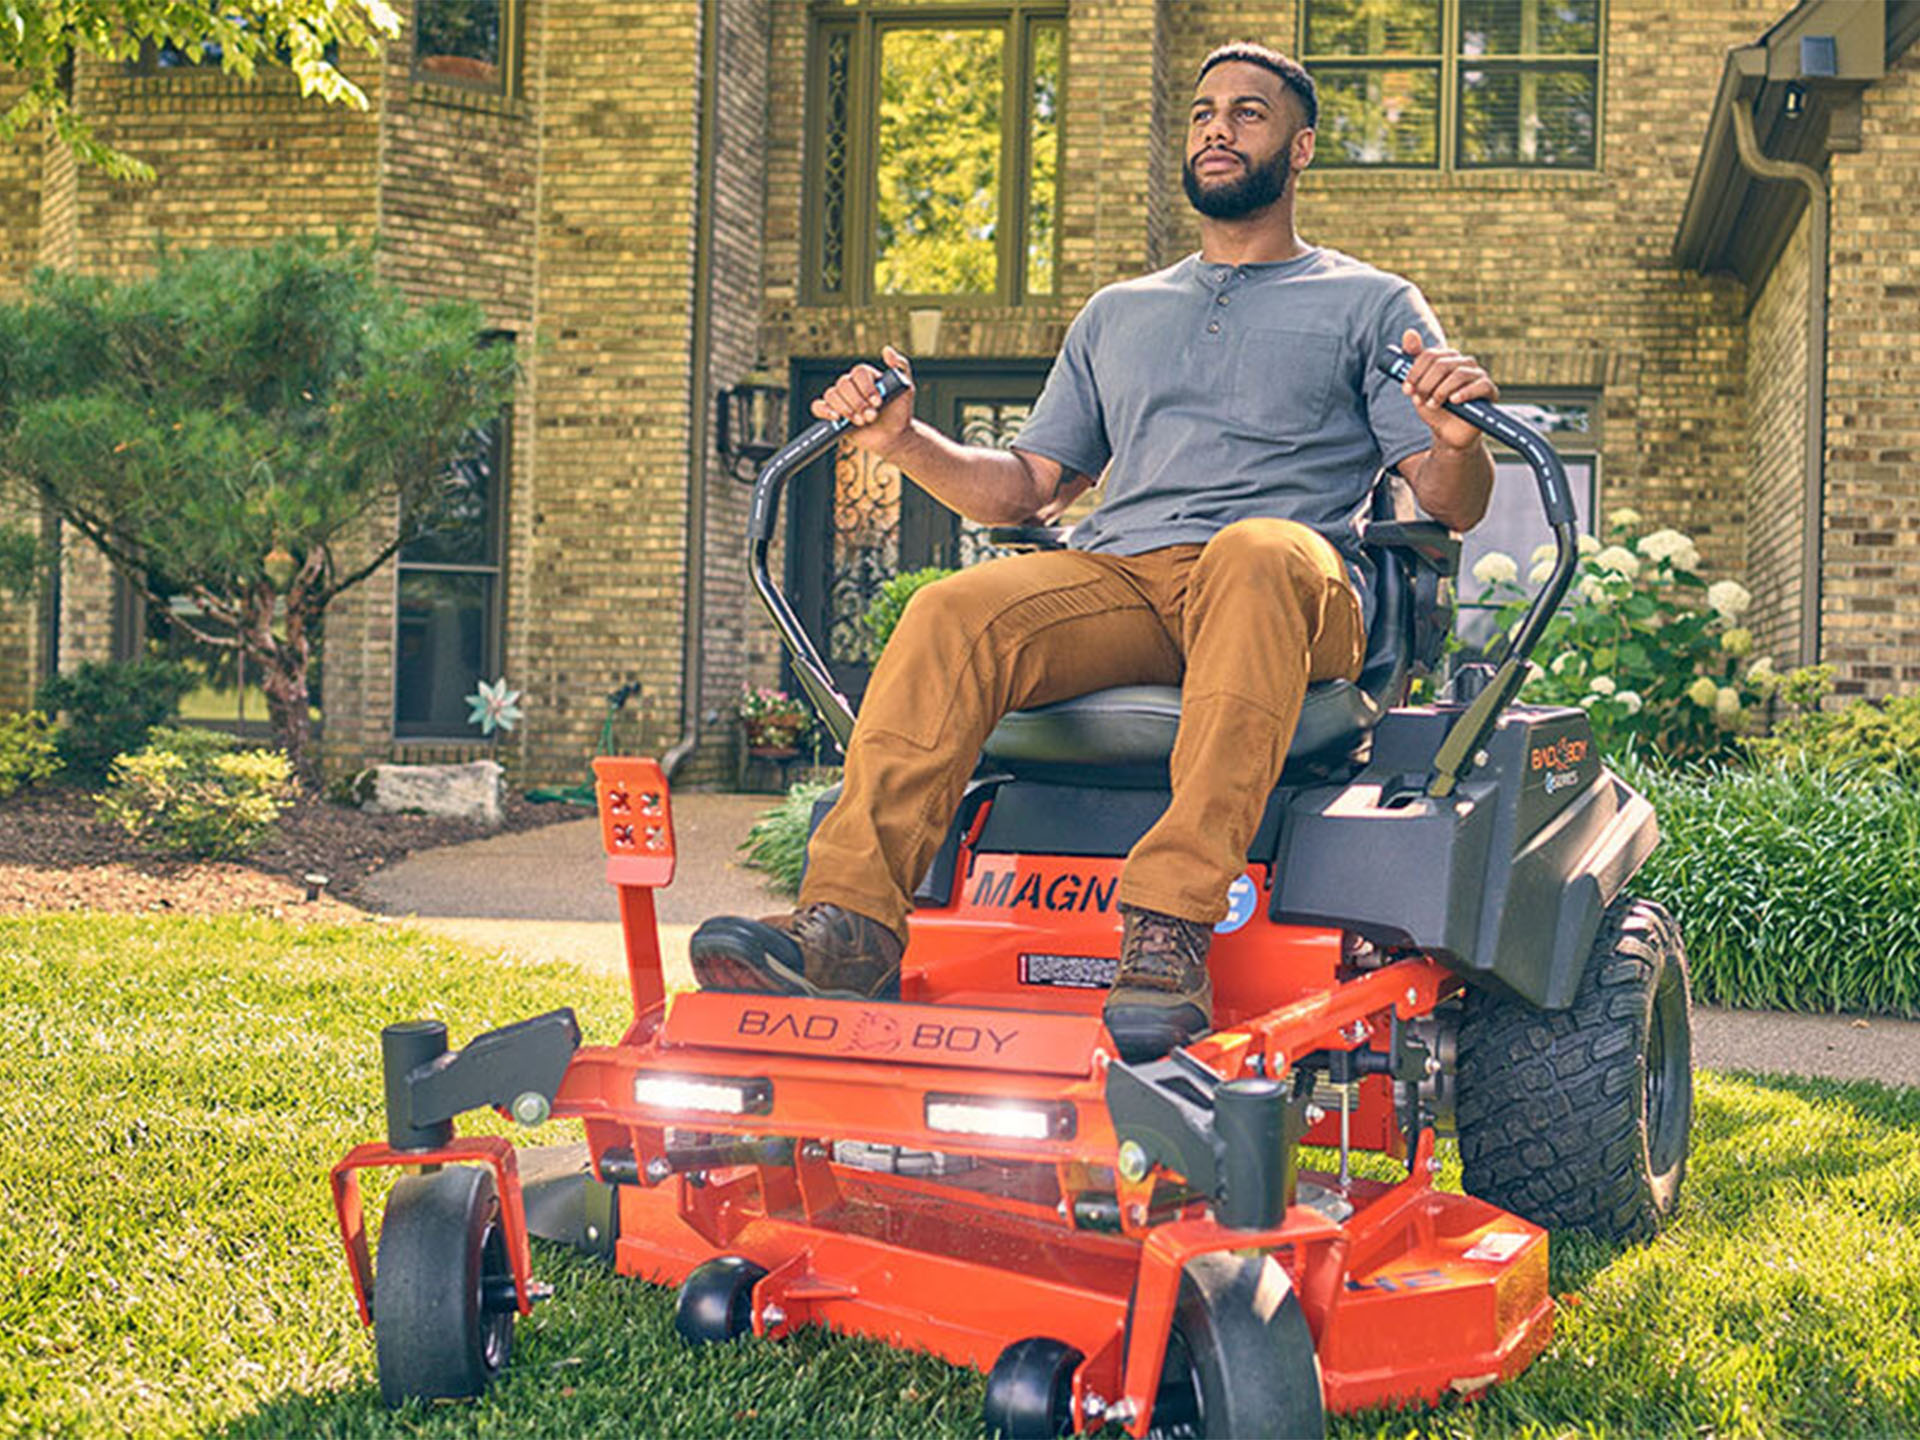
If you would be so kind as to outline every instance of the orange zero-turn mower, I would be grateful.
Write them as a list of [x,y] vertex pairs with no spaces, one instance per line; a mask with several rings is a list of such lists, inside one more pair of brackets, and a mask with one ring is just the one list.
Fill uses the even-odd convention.
[[[1624,889],[1658,838],[1650,805],[1601,764],[1583,711],[1512,704],[1533,647],[1577,567],[1575,511],[1555,452],[1508,411],[1476,401],[1457,408],[1530,464],[1559,552],[1552,573],[1497,666],[1468,669],[1443,704],[1401,705],[1414,669],[1434,660],[1449,628],[1458,541],[1437,524],[1392,518],[1395,493],[1383,479],[1364,540],[1379,580],[1368,656],[1358,681],[1316,684],[1211,952],[1216,1028],[1159,1061],[1121,1062],[1099,1016],[1119,948],[1114,893],[1123,856],[1164,808],[1178,691],[1129,686],[1005,718],[916,897],[899,1004],[664,990],[653,897],[675,868],[671,802],[661,769],[643,758],[596,761],[599,814],[625,930],[633,1017],[617,1044],[584,1046],[568,1009],[488,1032],[454,1052],[437,1022],[394,1024],[383,1033],[388,1137],[342,1158],[331,1179],[360,1315],[372,1323],[387,1400],[476,1394],[506,1362],[514,1320],[542,1295],[529,1266],[529,1228],[598,1249],[624,1274],[680,1286],[675,1326],[690,1344],[776,1338],[807,1323],[875,1337],[987,1370],[985,1429],[1011,1437],[1052,1436],[1119,1423],[1132,1435],[1320,1435],[1326,1412],[1471,1395],[1518,1374],[1551,1338],[1547,1229],[1568,1226],[1616,1239],[1649,1235],[1673,1207],[1688,1149],[1691,1103],[1687,975],[1674,922]],[[766,566],[782,486],[843,428],[823,421],[786,446],[760,474],[751,517],[751,570],[808,691],[844,744],[852,716]],[[454,1137],[453,1116],[488,1105],[529,1125],[556,1114],[585,1120],[586,1157],[535,1183],[505,1138]],[[390,1195],[373,1264],[357,1183],[360,1170],[407,1166]],[[1436,1190],[1435,1134],[1458,1133],[1466,1195]],[[1359,1149],[1405,1164],[1399,1179],[1360,1178],[1349,1163]],[[1337,1152],[1326,1171],[1303,1168],[1303,1144]]]

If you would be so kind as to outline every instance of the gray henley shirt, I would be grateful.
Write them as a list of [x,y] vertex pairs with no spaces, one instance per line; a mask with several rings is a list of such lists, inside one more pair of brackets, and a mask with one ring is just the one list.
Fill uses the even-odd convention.
[[1431,446],[1431,433],[1399,386],[1374,368],[1375,359],[1411,326],[1430,344],[1442,343],[1442,331],[1416,286],[1329,248],[1315,248],[1288,261],[1234,267],[1189,257],[1156,274],[1108,286],[1093,296],[1071,325],[1044,389],[1014,444],[1092,478],[1106,472],[1102,503],[1072,534],[1074,548],[1129,555],[1179,543],[1202,543],[1235,520],[1264,516],[1292,519],[1321,532],[1347,558],[1371,615],[1371,568],[1360,551],[1358,529],[1377,473]]

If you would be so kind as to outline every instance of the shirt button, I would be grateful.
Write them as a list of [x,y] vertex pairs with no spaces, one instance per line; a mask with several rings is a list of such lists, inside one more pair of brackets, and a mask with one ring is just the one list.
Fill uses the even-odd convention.
[[1217,297],[1217,304],[1221,306],[1226,306],[1230,303],[1228,297],[1224,295]]
[[1221,327],[1218,322],[1209,323],[1208,329],[1209,333],[1218,333]]

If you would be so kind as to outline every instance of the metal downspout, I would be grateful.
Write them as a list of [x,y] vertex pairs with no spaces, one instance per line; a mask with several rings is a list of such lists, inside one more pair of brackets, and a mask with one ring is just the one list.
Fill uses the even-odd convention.
[[1807,320],[1807,402],[1803,503],[1804,511],[1799,660],[1802,665],[1818,664],[1821,650],[1822,573],[1822,535],[1824,520],[1824,457],[1827,350],[1830,197],[1821,173],[1803,164],[1779,160],[1765,155],[1759,146],[1749,105],[1743,97],[1732,106],[1736,147],[1741,164],[1758,178],[1796,182],[1806,190],[1809,206],[1809,290]]
[[716,165],[720,15],[718,3],[698,6],[701,17],[701,71],[697,150],[696,218],[690,375],[683,649],[681,682],[682,716],[680,737],[661,759],[662,770],[669,780],[695,749],[700,739],[701,711],[700,682],[704,656],[704,612],[706,595],[707,463],[710,434],[710,388],[714,171]]

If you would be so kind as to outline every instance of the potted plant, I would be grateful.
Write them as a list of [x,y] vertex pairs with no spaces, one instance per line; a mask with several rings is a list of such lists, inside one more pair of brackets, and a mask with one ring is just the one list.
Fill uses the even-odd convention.
[[812,716],[804,700],[772,687],[745,687],[736,707],[749,753],[762,759],[787,759],[797,754],[800,740],[811,728]]

